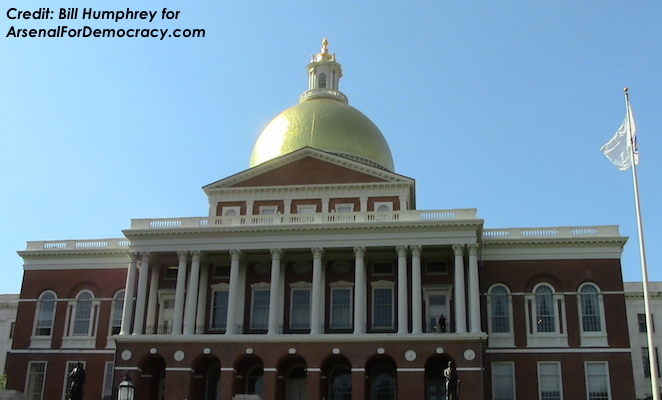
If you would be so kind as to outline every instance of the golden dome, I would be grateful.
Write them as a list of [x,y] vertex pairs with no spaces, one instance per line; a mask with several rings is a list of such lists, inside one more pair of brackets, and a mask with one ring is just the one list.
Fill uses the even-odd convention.
[[345,103],[330,97],[319,96],[307,99],[279,114],[265,127],[255,143],[250,159],[250,168],[270,160],[308,146],[314,148],[339,155],[388,170],[393,172],[394,166],[390,149],[383,135],[374,123],[361,112]]

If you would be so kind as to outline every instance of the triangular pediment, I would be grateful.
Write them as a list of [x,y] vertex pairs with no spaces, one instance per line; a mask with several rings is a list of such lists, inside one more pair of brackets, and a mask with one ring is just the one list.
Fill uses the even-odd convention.
[[231,188],[290,186],[330,185],[384,183],[398,183],[413,184],[415,180],[340,156],[315,149],[307,147],[301,149],[213,183],[202,188],[207,192],[214,189]]

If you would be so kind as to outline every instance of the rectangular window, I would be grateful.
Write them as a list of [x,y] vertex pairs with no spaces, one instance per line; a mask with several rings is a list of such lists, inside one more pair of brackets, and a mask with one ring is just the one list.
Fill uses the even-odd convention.
[[297,207],[297,213],[300,214],[311,214],[316,213],[316,209],[317,209],[316,205],[300,205],[298,206]]
[[53,323],[53,318],[55,311],[56,301],[49,299],[47,300],[43,300],[38,303],[38,307],[39,309],[37,319],[35,334],[37,336],[50,336]]
[[26,382],[26,388],[25,393],[28,400],[41,400],[43,399],[46,370],[47,363],[42,361],[30,361],[28,364],[28,372]]
[[427,261],[425,265],[426,268],[425,271],[427,275],[437,275],[446,274],[448,273],[447,264],[445,261]]
[[230,268],[232,268],[228,265],[215,265],[213,269],[213,277],[221,279],[230,277]]
[[[645,314],[638,314],[637,316],[639,332],[643,333],[647,332],[646,323],[646,318]],[[655,332],[655,330],[653,317],[651,314],[652,331]]]
[[372,264],[373,270],[373,275],[393,275],[393,263],[391,262],[375,262]]
[[79,361],[67,361],[65,367],[64,384],[62,396],[62,400],[65,400],[69,398],[70,391],[72,383],[72,371],[77,367],[78,363],[82,363],[82,368],[85,369],[85,362]]
[[291,300],[290,330],[304,330],[310,328],[310,303],[311,291],[307,288],[299,288],[295,289],[292,289]]
[[352,300],[352,292],[351,288],[332,288],[331,293],[331,316],[330,320],[331,329],[351,329],[352,325],[351,321],[352,317],[352,312],[351,308]]
[[[649,357],[648,351],[648,347],[643,347],[642,349],[641,347],[642,359],[643,363],[644,375],[646,378],[650,378],[651,376]],[[658,373],[658,377],[660,377],[660,369],[658,353],[658,349],[656,346],[655,351],[655,358],[656,366]]]
[[492,378],[493,400],[515,400],[514,365],[512,362],[496,362],[492,364]]
[[167,267],[164,275],[164,279],[167,280],[177,280],[178,266],[170,266],[168,267]]
[[264,330],[268,328],[269,301],[270,293],[270,289],[257,289],[253,291],[251,313],[250,328],[254,330]]
[[104,371],[103,392],[103,400],[111,399],[113,387],[114,362],[110,361],[105,363]]
[[337,204],[335,207],[335,211],[338,213],[350,213],[354,211],[354,204]]
[[562,392],[560,368],[560,362],[538,362],[538,369],[539,400],[562,400]]
[[259,214],[262,215],[275,215],[277,212],[277,206],[260,206],[259,209]]
[[10,328],[9,339],[12,339],[14,335],[15,325],[15,321],[12,321],[11,324]]
[[609,381],[607,363],[605,362],[587,362],[585,365],[587,392],[587,400],[609,400],[611,399],[609,387]]
[[212,321],[211,326],[212,330],[217,331],[221,331],[226,330],[227,319],[228,309],[228,299],[229,291],[217,291],[213,293],[212,316]]
[[393,288],[375,288],[373,291],[373,302],[372,329],[394,329],[393,314]]

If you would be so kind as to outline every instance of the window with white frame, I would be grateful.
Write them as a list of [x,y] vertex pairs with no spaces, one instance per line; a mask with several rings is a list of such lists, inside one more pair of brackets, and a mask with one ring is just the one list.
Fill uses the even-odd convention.
[[354,204],[352,203],[348,203],[346,204],[336,204],[335,207],[335,211],[338,213],[350,213],[354,211]]
[[448,273],[448,269],[446,261],[432,260],[428,260],[425,264],[425,275],[443,275]]
[[532,293],[526,295],[527,347],[567,347],[568,343],[565,310],[565,298],[563,294],[555,292],[554,288],[549,283],[540,283],[534,287]]
[[538,376],[539,400],[562,400],[561,366],[559,362],[538,362]]
[[73,310],[73,328],[71,332],[71,336],[91,336],[93,307],[93,296],[91,292],[87,291],[82,291],[77,295]]
[[535,310],[536,312],[535,316],[536,320],[536,329],[538,333],[545,333],[556,332],[556,315],[552,288],[547,285],[539,285],[535,290],[535,302],[536,306]]
[[51,291],[48,291],[41,294],[37,306],[36,319],[34,335],[37,336],[51,336],[55,312],[56,302],[56,297],[55,293]]
[[352,287],[348,286],[334,287],[332,285],[331,289],[330,329],[352,329]]
[[250,321],[250,329],[257,330],[263,330],[268,328],[270,290],[262,288],[254,288],[252,292],[251,314]]
[[103,399],[110,399],[112,395],[113,386],[114,368],[114,362],[110,361],[106,361],[104,367],[103,394]]
[[30,361],[28,364],[25,393],[28,400],[43,400],[44,391],[44,387],[47,365],[46,361]]
[[311,297],[311,291],[310,287],[299,287],[292,287],[290,301],[291,305],[290,310],[290,329],[295,330],[303,330],[311,328],[310,327]]
[[[642,347],[641,350],[643,366],[644,373],[644,377],[649,378],[651,377],[651,371],[650,367],[648,347]],[[659,348],[655,347],[655,360],[658,378],[660,377],[660,369],[658,353],[658,349]]]
[[226,279],[230,277],[230,273],[231,267],[230,265],[214,265],[213,268],[213,278],[218,279]]
[[515,400],[515,390],[514,367],[514,362],[495,362],[491,364],[492,376],[492,386],[493,400]]
[[326,76],[324,73],[320,73],[318,77],[318,88],[326,88],[327,86],[327,81]]
[[372,329],[385,330],[394,328],[394,282],[384,281],[371,282],[372,288]]
[[222,215],[227,217],[238,216],[240,213],[240,207],[238,206],[231,206],[229,207],[223,207],[222,210]]
[[394,271],[394,267],[392,262],[388,261],[385,262],[381,261],[377,261],[379,262],[373,262],[372,265],[372,274],[375,275],[380,275],[384,276],[389,275],[393,275]]
[[580,317],[580,333],[582,346],[607,346],[608,344],[604,314],[604,307],[602,295],[599,288],[594,283],[586,283],[581,285],[578,291],[578,309]]
[[65,366],[64,385],[63,384],[62,400],[67,400],[69,397],[71,387],[72,379],[72,372],[78,365],[80,363],[82,368],[85,369],[86,363],[83,361],[67,361]]
[[[647,325],[646,319],[646,315],[644,314],[637,314],[638,330],[641,333],[646,333],[647,331],[646,325]],[[654,324],[653,315],[651,315],[652,327],[652,331],[655,332],[655,328]]]
[[120,333],[121,327],[123,308],[125,292],[124,290],[119,290],[113,298],[112,307],[111,333],[111,335],[116,335]]
[[211,313],[210,330],[215,331],[225,331],[227,328],[227,323],[229,291],[229,285],[225,283],[223,283],[216,285],[212,285],[212,302]]
[[374,210],[377,212],[391,212],[393,209],[393,203],[391,202],[375,202],[374,206]]
[[315,205],[298,205],[297,208],[297,213],[300,214],[312,214],[317,212],[317,206]]
[[495,285],[490,289],[488,298],[490,317],[489,323],[490,333],[511,333],[511,306],[509,292],[505,286],[501,285]]
[[586,380],[587,400],[611,400],[610,385],[609,381],[608,366],[608,362],[585,362],[585,368]]
[[259,214],[262,215],[273,215],[277,214],[277,206],[260,206],[259,209]]

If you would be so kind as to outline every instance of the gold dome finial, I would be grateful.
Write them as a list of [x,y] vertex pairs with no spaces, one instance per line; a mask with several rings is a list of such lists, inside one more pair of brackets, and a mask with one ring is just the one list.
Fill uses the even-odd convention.
[[328,41],[326,37],[324,37],[321,43],[322,45],[320,53],[315,56],[314,56],[313,60],[318,62],[323,61],[334,61],[336,55],[332,54],[328,54]]

